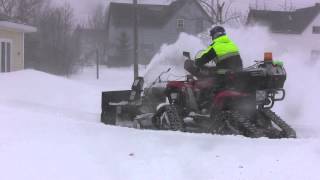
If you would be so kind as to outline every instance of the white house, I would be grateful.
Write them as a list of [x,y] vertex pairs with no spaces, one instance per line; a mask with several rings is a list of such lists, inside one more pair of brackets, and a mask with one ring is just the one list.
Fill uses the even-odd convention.
[[25,33],[37,32],[36,28],[31,26],[16,22],[14,20],[3,15],[0,15],[0,72],[9,72],[24,69],[24,37]]
[[256,10],[250,10],[247,21],[247,24],[252,25],[254,24],[265,25],[269,27],[272,33],[272,37],[279,43],[279,48],[286,51],[294,51],[298,50],[303,51],[310,51],[310,58],[313,60],[320,60],[320,3],[316,3],[314,6],[305,8],[297,9],[294,11],[278,11]]

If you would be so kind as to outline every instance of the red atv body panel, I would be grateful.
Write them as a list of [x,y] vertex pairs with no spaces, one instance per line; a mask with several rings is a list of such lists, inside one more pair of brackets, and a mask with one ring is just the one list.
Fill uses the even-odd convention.
[[[185,91],[184,90],[190,87],[193,91],[198,90],[211,89],[214,85],[214,79],[212,78],[207,78],[205,79],[190,81],[169,81],[167,84],[167,89],[175,89],[179,91],[184,93]],[[245,97],[247,97],[251,94],[240,92],[242,91],[228,90],[223,90],[215,94],[212,98],[212,105],[213,105],[218,108],[222,108],[226,105],[229,100],[236,100]]]
[[214,83],[214,80],[211,78],[207,78],[205,79],[190,81],[169,81],[167,85],[167,88],[173,88],[180,89],[180,90],[184,88],[192,88],[194,91],[194,89],[198,89],[200,90],[209,88],[213,87]]
[[213,97],[213,102],[214,106],[220,109],[227,103],[225,102],[231,99],[235,100],[241,98],[250,96],[250,94],[237,91],[231,90],[225,90],[218,93],[218,94]]

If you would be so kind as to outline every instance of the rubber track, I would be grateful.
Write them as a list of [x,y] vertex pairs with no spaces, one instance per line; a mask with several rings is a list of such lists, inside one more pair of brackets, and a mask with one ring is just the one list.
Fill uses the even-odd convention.
[[250,119],[244,115],[238,112],[232,112],[232,119],[233,117],[235,122],[236,121],[240,123],[241,124],[240,126],[246,130],[249,134],[248,134],[245,132],[242,133],[248,137],[257,138],[265,136],[264,132],[261,130],[260,130],[250,122]]
[[292,128],[275,113],[272,111],[268,109],[266,109],[261,111],[261,112],[275,124],[280,127],[281,131],[282,130],[281,134],[283,135],[283,138],[297,138],[295,130]]
[[173,105],[170,105],[166,107],[166,110],[168,118],[170,122],[170,126],[171,130],[176,131],[182,131],[184,130],[183,126],[184,128],[183,122],[179,115],[177,108]]

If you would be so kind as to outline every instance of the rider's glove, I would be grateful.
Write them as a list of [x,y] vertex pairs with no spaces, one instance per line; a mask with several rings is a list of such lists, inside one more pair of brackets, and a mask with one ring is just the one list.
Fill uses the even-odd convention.
[[186,60],[184,66],[185,70],[186,70],[192,73],[198,73],[200,71],[198,67],[196,66],[194,61],[190,60]]
[[203,65],[203,63],[202,63],[200,58],[199,58],[195,60],[195,65],[198,67],[202,67]]

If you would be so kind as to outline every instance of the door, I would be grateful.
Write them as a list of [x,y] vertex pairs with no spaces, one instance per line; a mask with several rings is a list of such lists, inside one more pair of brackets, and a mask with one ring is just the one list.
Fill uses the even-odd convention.
[[11,42],[5,41],[1,41],[0,49],[1,71],[2,72],[10,72],[11,70]]

